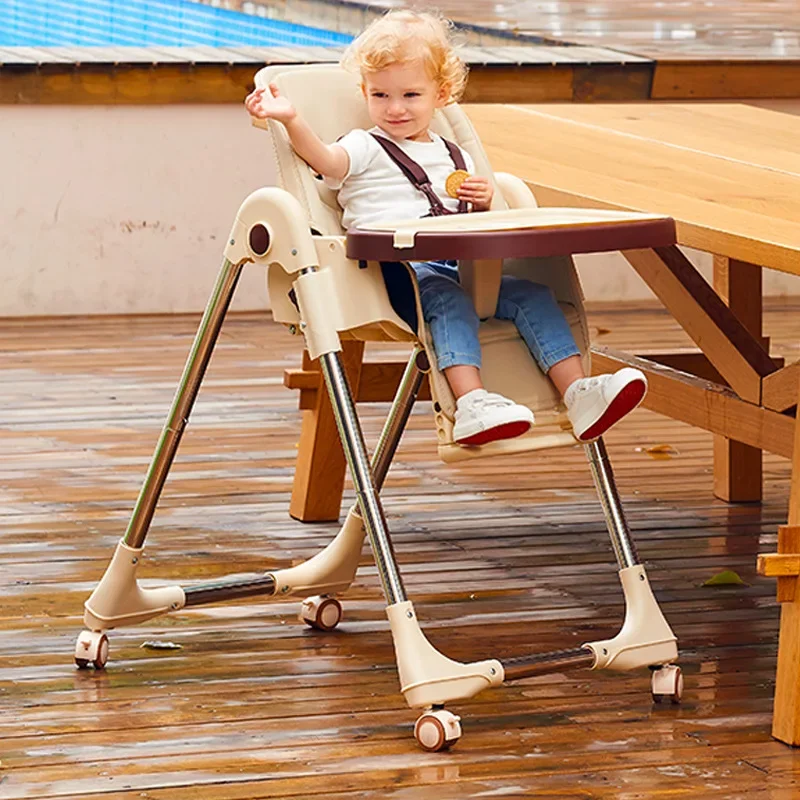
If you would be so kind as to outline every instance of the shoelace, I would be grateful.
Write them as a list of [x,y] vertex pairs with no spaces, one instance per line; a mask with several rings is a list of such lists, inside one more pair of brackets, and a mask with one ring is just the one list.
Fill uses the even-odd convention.
[[500,395],[493,393],[488,393],[476,401],[476,405],[500,407],[508,407],[514,405],[513,401]]
[[582,379],[579,385],[575,387],[575,393],[584,393],[596,387],[601,384],[603,379],[606,376],[597,376],[588,378]]

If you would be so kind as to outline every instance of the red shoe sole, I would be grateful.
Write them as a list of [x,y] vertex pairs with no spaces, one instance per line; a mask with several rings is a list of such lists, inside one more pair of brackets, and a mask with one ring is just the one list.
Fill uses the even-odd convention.
[[612,402],[600,418],[577,439],[582,442],[587,442],[599,437],[623,417],[635,408],[641,401],[645,395],[646,387],[644,381],[637,380],[632,382],[622,390]]
[[529,422],[525,421],[518,421],[500,425],[466,438],[456,441],[460,445],[470,445],[475,446],[487,444],[491,442],[517,437],[527,432],[531,426]]

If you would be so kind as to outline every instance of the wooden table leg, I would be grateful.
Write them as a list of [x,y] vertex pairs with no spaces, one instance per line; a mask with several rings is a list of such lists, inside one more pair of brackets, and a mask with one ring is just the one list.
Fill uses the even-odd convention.
[[[800,593],[797,589],[798,578],[778,579],[784,583],[779,589],[779,599],[782,599],[775,694],[772,735],[781,741],[794,746],[800,745]],[[798,409],[795,431],[788,524],[779,531],[778,553],[800,554],[800,387],[798,387]]]
[[[322,382],[322,375],[319,371],[319,384],[313,409],[304,411],[289,512],[292,517],[304,522],[336,521],[340,514],[346,467],[345,456],[340,442],[329,396]],[[364,348],[364,342],[346,341],[342,343],[342,357],[348,380],[354,398],[358,396],[359,385]],[[304,350],[303,359],[303,370],[313,369],[315,365]]]
[[[714,436],[714,495],[728,502],[759,502],[762,498],[762,452],[757,448],[720,436]],[[744,262],[720,256],[714,256],[714,288],[746,328],[759,339],[762,334],[762,271],[760,267]]]

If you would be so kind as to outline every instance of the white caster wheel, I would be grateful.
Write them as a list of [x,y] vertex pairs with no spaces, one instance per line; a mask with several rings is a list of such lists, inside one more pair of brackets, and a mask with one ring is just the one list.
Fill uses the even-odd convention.
[[324,631],[332,631],[342,619],[343,611],[341,603],[333,597],[319,596],[313,596],[304,600],[301,606],[300,619],[313,628]]
[[108,638],[105,633],[84,630],[79,636],[76,643],[75,654],[75,664],[82,669],[86,668],[91,664],[97,669],[104,668],[108,660]]
[[415,737],[421,747],[427,751],[435,752],[448,749],[458,741],[462,734],[459,717],[444,709],[426,711],[415,723],[414,732]]
[[683,691],[683,677],[680,667],[673,665],[666,665],[653,671],[651,679],[652,695],[653,701],[657,703],[668,700],[675,705],[680,703]]

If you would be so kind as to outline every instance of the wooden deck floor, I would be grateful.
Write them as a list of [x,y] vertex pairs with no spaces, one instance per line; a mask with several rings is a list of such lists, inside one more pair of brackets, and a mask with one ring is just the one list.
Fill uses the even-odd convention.
[[[193,334],[196,317],[5,321],[0,328],[0,798],[78,797],[82,800],[297,798],[623,798],[797,798],[800,754],[769,738],[778,620],[774,583],[754,574],[756,552],[774,550],[776,526],[786,520],[789,463],[766,456],[764,505],[729,507],[711,498],[711,436],[638,410],[606,439],[620,488],[651,582],[680,640],[687,692],[681,708],[652,706],[648,675],[577,672],[527,679],[453,706],[463,717],[464,737],[449,754],[419,752],[410,732],[415,717],[399,695],[392,648],[375,571],[367,550],[338,631],[315,634],[296,621],[297,603],[253,600],[189,610],[111,635],[111,662],[105,672],[77,671],[71,663],[83,602],[101,575],[124,529]],[[407,587],[433,643],[454,658],[500,657],[573,645],[614,634],[623,610],[612,556],[581,448],[447,467],[436,460],[426,404],[414,414],[384,494]],[[142,575],[146,585],[275,568],[309,556],[330,539],[335,527],[295,523],[286,514],[300,419],[294,395],[281,386],[282,370],[299,362],[298,343],[262,315],[229,318],[150,537]],[[594,339],[613,346],[686,343],[666,314],[652,308],[593,309]],[[797,300],[771,304],[764,323],[778,353],[797,359]],[[707,588],[702,582],[724,569],[735,570],[748,585]],[[363,408],[368,438],[374,442],[384,407]],[[645,448],[664,443],[678,452],[656,460]],[[142,650],[152,639],[180,644],[181,650]]]

